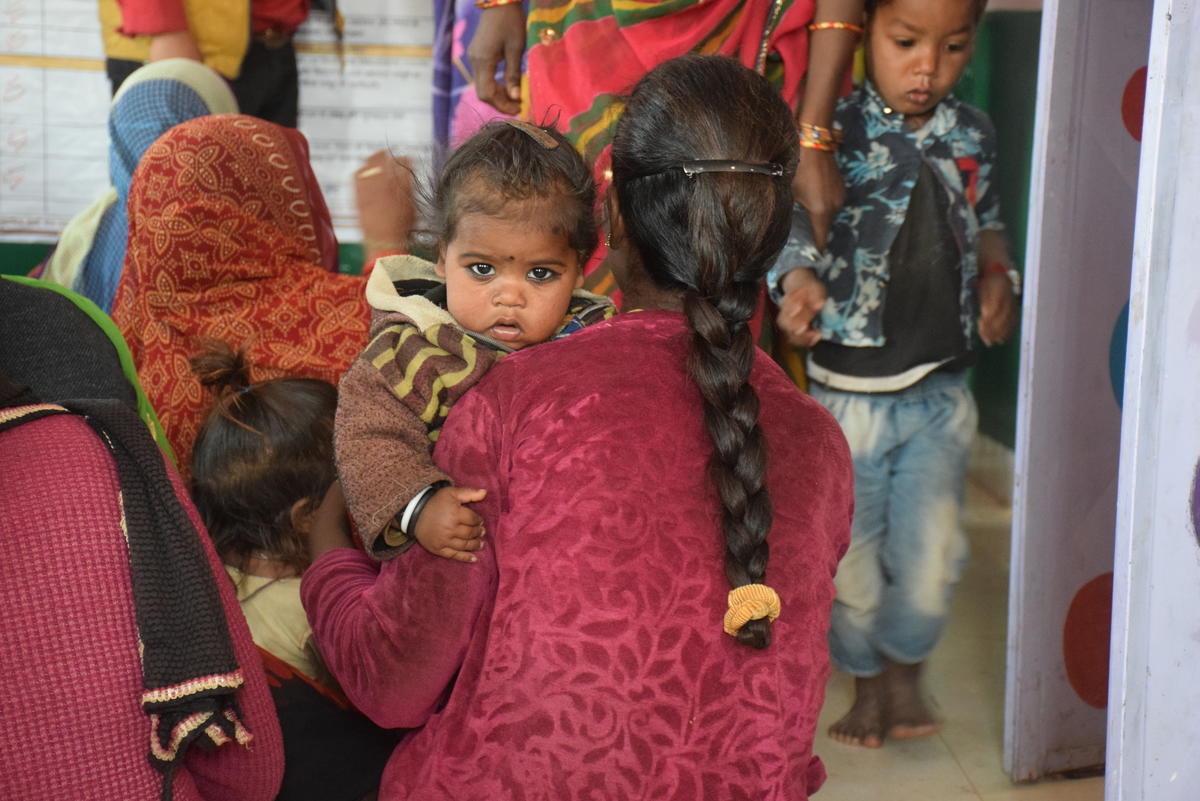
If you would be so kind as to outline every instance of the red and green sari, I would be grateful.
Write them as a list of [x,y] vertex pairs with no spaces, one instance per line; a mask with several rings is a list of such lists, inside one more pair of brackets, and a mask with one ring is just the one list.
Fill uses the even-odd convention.
[[[603,189],[614,125],[622,107],[621,100],[644,74],[662,62],[690,52],[731,56],[770,77],[786,101],[795,108],[808,59],[808,24],[813,16],[816,0],[530,0],[527,17],[526,108],[532,122],[553,123],[568,136],[588,161],[595,164],[596,176]],[[592,270],[588,286],[595,291],[612,293],[612,276],[606,270]]]

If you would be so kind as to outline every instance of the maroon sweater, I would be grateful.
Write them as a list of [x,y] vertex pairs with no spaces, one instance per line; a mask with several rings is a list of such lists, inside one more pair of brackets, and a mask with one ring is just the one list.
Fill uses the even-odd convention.
[[548,346],[521,351],[500,362],[451,412],[435,456],[448,474],[490,493],[478,506],[489,531],[489,545],[476,565],[441,559],[418,549],[381,567],[357,551],[339,548],[324,555],[305,574],[301,593],[322,652],[352,701],[383,726],[420,727],[398,747],[383,777],[382,799],[654,799],[798,801],[819,787],[825,772],[811,747],[828,671],[827,633],[836,565],[849,542],[853,465],[836,422],[760,351],[752,376],[771,457],[767,477],[774,513],[766,581],[783,599],[771,646],[761,652],[738,644],[721,629],[729,587],[723,573],[718,504],[704,469],[711,450],[698,392],[684,370],[689,335],[682,314],[651,310],[621,315]]
[[[0,587],[0,689],[5,725],[0,730],[4,766],[0,771],[0,798],[29,801],[92,798],[156,801],[162,796],[162,778],[148,760],[150,722],[140,704],[143,685],[128,552],[121,526],[118,475],[108,448],[83,420],[63,414],[27,423],[0,434],[0,562],[10,568]],[[174,487],[198,531],[224,607],[235,654],[246,681],[237,698],[242,720],[254,736],[247,748],[231,741],[213,750],[190,747],[174,776],[174,801],[270,801],[278,792],[283,770],[282,738],[263,667],[228,578],[176,473],[170,469]]]

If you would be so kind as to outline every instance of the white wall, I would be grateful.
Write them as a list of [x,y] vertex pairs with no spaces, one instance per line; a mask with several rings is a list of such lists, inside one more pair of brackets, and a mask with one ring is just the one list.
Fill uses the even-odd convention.
[[1114,606],[1113,661],[1106,797],[1109,801],[1193,801],[1200,797],[1200,547],[1197,537],[1197,465],[1200,460],[1200,172],[1200,16],[1191,0],[1159,0],[1154,7],[1133,268],[1121,462]]
[[[1106,583],[1112,564],[1121,411],[1109,377],[1109,341],[1128,294],[1139,146],[1122,121],[1121,100],[1130,77],[1146,63],[1151,0],[1048,0],[1043,17],[1031,195],[1017,436],[1006,724],[1006,766],[1014,780],[1027,780],[1064,770],[1100,764],[1104,758],[1105,625],[1082,633],[1100,640],[1091,658],[1071,663],[1064,657],[1069,608],[1091,582]],[[1099,700],[1079,690],[1089,680],[1099,688]]]

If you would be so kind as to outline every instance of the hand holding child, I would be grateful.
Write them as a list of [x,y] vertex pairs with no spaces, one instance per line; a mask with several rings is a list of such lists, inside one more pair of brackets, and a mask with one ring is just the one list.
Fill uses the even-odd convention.
[[466,562],[477,562],[477,557],[472,553],[484,548],[484,528],[482,518],[464,504],[482,501],[486,496],[486,490],[451,486],[438,489],[421,510],[414,532],[416,539],[429,552],[445,558]]
[[801,347],[813,347],[821,338],[820,331],[812,327],[812,322],[825,304],[827,293],[824,285],[812,270],[805,268],[798,268],[787,273],[782,280],[782,287],[785,293],[779,304],[779,313],[777,317],[777,325],[785,333],[792,344]]
[[792,187],[794,199],[808,211],[811,222],[814,244],[818,250],[823,250],[834,219],[844,201],[845,189],[842,175],[833,153],[802,147]]
[[314,561],[321,555],[330,550],[345,547],[354,548],[347,520],[345,498],[340,482],[335,480],[326,492],[321,502],[311,514],[303,531],[307,536],[309,556]]

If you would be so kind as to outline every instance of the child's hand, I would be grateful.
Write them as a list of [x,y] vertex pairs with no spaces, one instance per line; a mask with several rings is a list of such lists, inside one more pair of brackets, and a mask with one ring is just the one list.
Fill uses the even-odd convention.
[[827,293],[824,285],[812,270],[805,268],[793,269],[785,275],[782,281],[782,287],[785,293],[779,304],[779,313],[777,317],[777,324],[792,344],[802,347],[813,347],[821,338],[820,332],[812,326],[812,322],[826,302]]
[[484,526],[482,518],[463,504],[481,501],[486,497],[486,490],[452,486],[441,488],[427,501],[418,518],[414,533],[415,537],[426,550],[442,557],[465,562],[477,562],[477,557],[471,552],[483,549]]
[[1007,275],[1000,272],[993,272],[982,277],[979,284],[980,315],[978,322],[978,330],[983,343],[989,346],[1004,343],[1011,335],[1016,323],[1017,313],[1017,296]]

